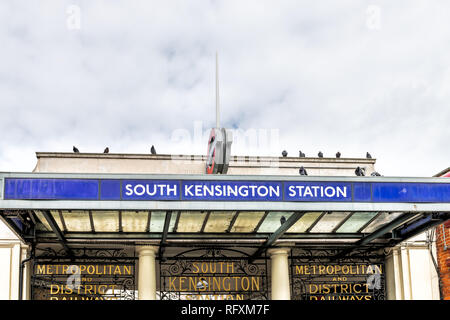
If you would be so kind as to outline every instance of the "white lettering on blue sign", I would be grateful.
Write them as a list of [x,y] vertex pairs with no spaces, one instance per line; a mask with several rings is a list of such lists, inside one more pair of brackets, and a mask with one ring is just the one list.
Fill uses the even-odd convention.
[[255,197],[280,197],[281,193],[281,188],[278,186],[267,186],[263,185],[259,186],[253,185],[216,185],[212,184],[210,185],[184,185],[184,196],[187,197]]
[[310,186],[298,185],[296,186],[292,185],[288,187],[288,192],[289,197],[311,197],[318,198],[316,197],[324,198],[322,197],[331,198],[336,198],[334,197],[341,198],[339,197],[346,198],[347,196],[347,187],[345,186],[339,187],[341,186],[326,186],[328,187],[320,186]]
[[180,196],[179,182],[175,181],[167,180],[122,180],[122,189],[121,194],[123,200],[178,200]]
[[254,200],[265,201],[277,201],[282,200],[282,184],[279,182],[257,182],[225,181],[183,181],[182,186],[182,199],[189,200],[237,200],[239,201],[244,200],[250,201]]
[[140,196],[146,195],[151,196],[159,195],[168,196],[177,196],[177,186],[168,184],[138,184],[133,186],[132,184],[127,184],[125,187],[126,191],[125,196],[131,196],[135,195]]
[[284,200],[287,201],[352,201],[352,187],[350,183],[324,182],[284,182]]
[[127,184],[125,187],[125,195],[130,196],[136,195],[137,196],[141,196],[145,194],[151,196],[159,195],[172,196],[177,196],[177,186],[168,184],[139,184],[135,185]]

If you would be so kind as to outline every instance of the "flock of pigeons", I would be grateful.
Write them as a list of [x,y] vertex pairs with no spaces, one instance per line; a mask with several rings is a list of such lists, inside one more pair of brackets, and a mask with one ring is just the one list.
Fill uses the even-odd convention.
[[[286,150],[283,150],[282,152],[282,156],[285,157],[287,157],[288,154]],[[300,149],[299,153],[299,157],[306,157],[305,153],[303,153]],[[370,153],[368,151],[366,154],[366,158],[369,159],[373,158],[372,157]],[[318,153],[318,157],[321,158],[323,158],[323,154],[320,150]],[[338,151],[336,154],[336,158],[340,158],[341,157],[341,153]]]
[[[365,176],[365,168],[357,167],[354,173],[358,176]],[[299,174],[303,176],[307,176],[308,175],[306,170],[302,165],[299,169]],[[152,145],[150,149],[150,153],[153,155],[157,155],[154,145]],[[283,157],[287,157],[288,154],[286,150],[282,150],[282,155]],[[78,148],[74,146],[73,147],[73,151],[74,153],[78,153],[80,152]],[[299,157],[306,157],[305,153],[301,151],[299,151]],[[366,156],[367,160],[372,158],[371,154],[367,151]],[[378,172],[374,172],[370,174],[372,175],[370,176],[381,176]],[[109,153],[109,147],[106,147],[103,152],[105,154]],[[317,157],[322,158],[323,158],[323,154],[320,150]],[[342,154],[338,151],[336,154],[336,158],[340,158]]]
[[[156,150],[154,146],[152,145],[150,149],[150,153],[153,155],[156,155]],[[78,153],[80,152],[78,148],[74,146],[73,147],[73,151],[74,153]],[[103,152],[104,154],[109,153],[109,147],[106,147]]]

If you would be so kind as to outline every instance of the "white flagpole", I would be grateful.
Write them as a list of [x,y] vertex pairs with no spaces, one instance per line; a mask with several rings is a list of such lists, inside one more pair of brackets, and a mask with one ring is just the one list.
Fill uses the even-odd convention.
[[216,50],[216,128],[219,128],[220,122],[220,113],[219,94],[219,76],[218,57],[218,53]]

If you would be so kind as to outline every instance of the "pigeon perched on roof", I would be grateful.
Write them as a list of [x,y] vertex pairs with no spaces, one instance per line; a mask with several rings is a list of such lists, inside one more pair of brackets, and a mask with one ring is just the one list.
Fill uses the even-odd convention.
[[109,153],[109,147],[107,147],[105,148],[103,153]]
[[287,221],[286,220],[285,216],[282,216],[280,219],[280,223],[283,224]]
[[306,156],[305,153],[304,153],[301,151],[299,151],[299,157],[305,157]]
[[77,149],[74,145],[73,147],[73,152],[75,153],[79,153],[78,147]]
[[355,170],[356,177],[357,176],[365,176],[365,168],[357,167]]
[[368,152],[367,151],[366,156],[367,159],[371,159],[372,157],[370,153]]
[[341,153],[338,151],[336,154],[336,158],[340,158],[341,157]]
[[152,155],[156,155],[156,151],[154,146],[152,145],[151,149],[151,153]]
[[299,169],[299,174],[303,176],[304,176],[308,175],[306,170],[302,165]]
[[381,174],[375,171],[371,173],[371,176],[381,176]]
[[320,151],[319,150],[318,157],[323,158],[323,153]]
[[282,152],[282,156],[285,157],[287,157],[288,154],[286,150],[283,150]]

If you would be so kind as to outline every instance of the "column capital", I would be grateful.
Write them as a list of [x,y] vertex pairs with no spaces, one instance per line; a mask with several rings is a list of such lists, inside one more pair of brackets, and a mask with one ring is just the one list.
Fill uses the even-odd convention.
[[267,250],[268,254],[272,257],[272,256],[281,255],[289,255],[291,248],[279,247],[281,248],[272,248]]
[[138,251],[139,256],[152,256],[154,257],[158,251],[159,247],[158,246],[150,245],[137,245],[136,248],[137,253]]

